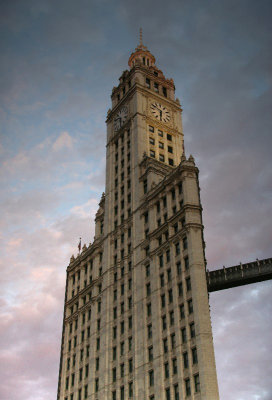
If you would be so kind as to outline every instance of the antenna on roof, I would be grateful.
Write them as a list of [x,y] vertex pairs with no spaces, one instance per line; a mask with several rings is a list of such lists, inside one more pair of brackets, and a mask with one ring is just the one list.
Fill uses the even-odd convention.
[[140,28],[140,46],[144,45],[143,44],[142,37],[142,28]]

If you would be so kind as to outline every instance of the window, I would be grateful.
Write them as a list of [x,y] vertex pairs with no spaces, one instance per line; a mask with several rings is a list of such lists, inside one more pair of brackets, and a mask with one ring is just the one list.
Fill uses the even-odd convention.
[[176,265],[177,271],[177,275],[181,275],[182,271],[181,267],[181,263],[179,261]]
[[173,296],[172,289],[171,289],[169,290],[168,291],[169,303],[172,303],[173,301]]
[[192,358],[193,364],[197,364],[198,363],[197,350],[195,346],[191,351],[192,351]]
[[164,331],[167,327],[166,317],[165,314],[162,318],[162,328]]
[[173,374],[177,374],[177,359],[175,358],[172,359],[172,364]]
[[128,325],[129,329],[132,329],[132,316],[129,316],[128,321]]
[[147,285],[146,283],[146,296],[150,296],[151,292],[151,287],[149,282]]
[[164,287],[164,274],[161,274],[160,277],[160,286],[163,287]]
[[167,97],[167,91],[166,87],[161,88],[163,89],[163,93],[164,97]]
[[167,276],[168,284],[172,279],[171,269],[168,269],[167,272]]
[[132,347],[132,337],[129,337],[128,340],[128,350],[131,351]]
[[150,89],[150,79],[148,78],[146,78],[146,87]]
[[129,382],[129,397],[132,398],[133,394],[133,382]]
[[113,329],[113,339],[116,339],[117,335],[117,326],[114,326]]
[[166,388],[165,391],[166,396],[166,400],[171,400],[170,392],[170,388]]
[[97,357],[96,360],[96,371],[100,370],[99,369],[99,357]]
[[78,392],[78,400],[81,400],[82,389],[79,389]]
[[183,365],[186,370],[189,366],[189,363],[188,354],[189,353],[185,352],[183,354]]
[[158,131],[158,135],[161,137],[163,137],[163,131],[159,130]]
[[164,265],[163,260],[163,255],[161,255],[163,254],[159,255],[159,266],[162,267],[163,267],[163,263]]
[[87,399],[88,395],[88,385],[85,385],[84,388],[84,398]]
[[186,277],[186,288],[187,292],[190,291],[191,291],[191,281],[189,276],[187,279]]
[[147,306],[147,316],[151,316],[151,303],[148,303]]
[[148,223],[149,216],[147,211],[146,213],[145,211],[144,216],[144,223]]
[[132,373],[133,371],[133,359],[131,359],[133,358],[129,359],[129,373]]
[[159,161],[164,162],[165,160],[165,159],[164,155],[160,154],[159,155]]
[[159,93],[157,92],[159,92],[159,87],[158,83],[154,82],[154,88],[155,92]]
[[69,386],[69,377],[66,377],[66,390],[68,390]]
[[149,324],[147,327],[148,335],[148,339],[151,339],[152,337],[152,324]]
[[184,250],[188,248],[187,236],[186,238],[186,235],[183,239],[183,248]]
[[124,344],[123,340],[120,344],[120,355],[122,356],[124,353]]
[[167,338],[163,339],[163,347],[164,353],[167,353],[168,351],[168,347]]
[[188,270],[189,268],[189,258],[187,257],[185,257],[184,260],[185,269]]
[[152,386],[150,387],[154,386],[154,372],[155,371],[151,370],[149,372],[149,386]]
[[[121,296],[124,295],[124,284],[121,284]],[[116,291],[117,293],[117,290]]]
[[182,341],[182,343],[186,343],[187,342],[187,338],[186,329],[185,327],[181,329]]
[[95,392],[98,392],[99,388],[99,378],[96,378],[95,381]]
[[174,400],[179,400],[179,391],[178,384],[175,384],[174,387]]
[[116,380],[116,368],[113,368],[112,371],[112,379],[114,383]]
[[124,321],[121,321],[120,326],[121,334],[124,334]]
[[124,363],[120,364],[120,373],[121,377],[124,377]]
[[146,277],[150,276],[150,265],[148,265],[150,264],[146,265],[145,269],[146,271]]
[[173,166],[174,164],[174,163],[173,159],[169,158],[168,161],[169,165]]
[[179,255],[180,253],[180,244],[178,241],[175,245],[175,249],[176,255]]
[[165,296],[163,293],[161,296],[161,307],[164,308],[165,306]]
[[183,287],[182,282],[179,282],[178,287],[178,294],[179,296],[183,296]]
[[176,343],[175,334],[174,332],[171,336],[171,344],[172,350],[176,347]]
[[124,387],[123,385],[120,389],[120,396],[121,400],[124,400]]
[[194,376],[194,380],[195,392],[200,392],[200,383],[199,376],[198,374]]
[[149,132],[155,133],[154,132],[154,127],[149,125]]
[[113,349],[113,361],[116,360],[116,354],[117,354],[116,350],[116,346],[114,346]]
[[113,391],[112,394],[112,400],[116,400],[116,391]]
[[117,307],[114,307],[113,310],[113,318],[116,319],[117,317]]
[[165,363],[164,366],[165,379],[168,379],[169,377],[169,364],[167,363]]
[[170,325],[173,326],[174,324],[174,311],[171,311],[169,315],[170,315]]
[[173,153],[173,147],[169,146],[168,147],[168,151],[169,153]]
[[155,158],[155,151],[151,150],[150,151],[150,157]]
[[152,145],[155,145],[155,141],[154,138],[150,137],[149,139],[149,143]]
[[128,299],[128,308],[131,309],[132,307],[132,299],[131,295]]
[[100,338],[97,338],[96,341],[96,349],[99,350],[100,348]]
[[123,301],[120,305],[121,310],[121,314],[124,314],[124,303]]
[[170,262],[170,252],[169,248],[166,252],[166,261],[167,263]]
[[164,149],[164,143],[160,142],[159,143],[159,148]]
[[190,325],[190,334],[191,338],[194,338],[195,336],[195,325],[196,324],[192,323]]
[[188,378],[186,379],[185,380],[185,390],[186,396],[190,396],[191,394],[190,379]]
[[153,346],[150,346],[148,349],[148,358],[149,362],[153,361]]

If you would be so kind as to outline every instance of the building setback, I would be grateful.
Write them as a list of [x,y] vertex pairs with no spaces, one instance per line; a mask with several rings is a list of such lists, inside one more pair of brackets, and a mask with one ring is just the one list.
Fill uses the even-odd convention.
[[58,400],[120,400],[135,399],[144,400],[219,399],[208,298],[203,234],[202,211],[199,193],[198,170],[192,156],[185,158],[180,102],[176,97],[173,79],[167,79],[155,64],[155,58],[141,42],[129,58],[129,70],[122,73],[118,87],[114,87],[112,93],[112,106],[107,115],[107,139],[106,190],[102,196],[96,216],[94,241],[88,247],[84,245],[80,255],[71,257],[67,273],[58,392]]

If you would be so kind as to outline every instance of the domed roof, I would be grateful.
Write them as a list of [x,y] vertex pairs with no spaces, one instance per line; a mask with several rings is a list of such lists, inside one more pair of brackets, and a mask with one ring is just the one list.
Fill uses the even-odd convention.
[[129,68],[133,68],[136,64],[140,64],[148,66],[151,66],[155,64],[155,58],[149,51],[146,46],[143,45],[142,38],[142,29],[140,29],[140,42],[139,44],[131,55],[128,61]]

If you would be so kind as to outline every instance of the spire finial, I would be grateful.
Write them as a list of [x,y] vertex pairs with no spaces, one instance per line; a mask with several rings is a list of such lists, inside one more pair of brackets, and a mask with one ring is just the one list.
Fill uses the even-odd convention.
[[140,46],[144,45],[143,44],[142,37],[142,28],[140,28]]

